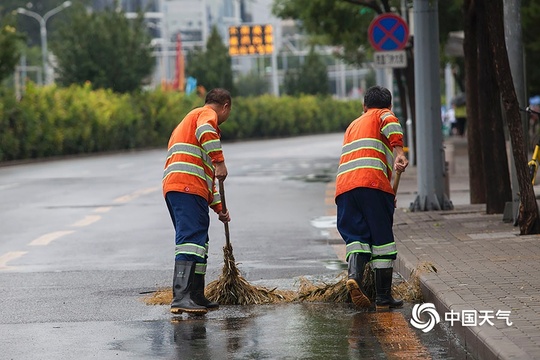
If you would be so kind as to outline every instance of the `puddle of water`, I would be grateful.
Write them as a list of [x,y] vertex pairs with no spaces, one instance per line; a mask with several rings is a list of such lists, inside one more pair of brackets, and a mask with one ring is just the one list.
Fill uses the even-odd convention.
[[324,260],[322,261],[325,265],[326,268],[333,270],[345,270],[348,268],[348,264],[338,259],[332,259],[328,260]]
[[132,339],[114,342],[115,351],[136,351],[152,358],[183,359],[321,359],[373,359],[416,358],[442,360],[473,359],[460,346],[458,342],[439,327],[427,335],[409,325],[411,307],[383,313],[359,311],[349,304],[333,304],[301,303],[293,304],[242,306],[223,306],[218,310],[201,317],[182,316],[170,321],[160,321],[137,323],[145,334],[137,337],[147,344],[143,352],[140,344],[134,350]]

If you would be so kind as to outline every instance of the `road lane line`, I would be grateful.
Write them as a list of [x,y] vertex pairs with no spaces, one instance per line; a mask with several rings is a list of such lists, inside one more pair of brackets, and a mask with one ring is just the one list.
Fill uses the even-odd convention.
[[8,262],[16,259],[26,254],[28,252],[26,251],[12,251],[14,252],[9,252],[4,254],[0,256],[0,270],[6,270],[11,268],[13,267],[7,266]]
[[72,233],[74,233],[74,231],[70,230],[68,231],[59,231],[46,234],[36,239],[29,243],[30,246],[40,246],[47,245],[51,242],[63,236],[68,235]]
[[110,207],[99,207],[94,210],[94,212],[99,213],[104,213],[108,212],[113,208],[109,206]]
[[71,225],[73,227],[82,227],[87,226],[100,220],[102,216],[98,215],[87,215],[85,218]]
[[145,195],[159,190],[161,188],[159,187],[151,187],[153,188],[148,188],[137,190],[132,193],[125,195],[119,197],[113,200],[114,203],[126,203],[135,199],[143,195]]

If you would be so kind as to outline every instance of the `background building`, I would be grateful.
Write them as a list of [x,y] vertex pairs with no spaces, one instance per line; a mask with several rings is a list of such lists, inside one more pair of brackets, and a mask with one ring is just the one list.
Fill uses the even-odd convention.
[[[288,68],[294,64],[303,62],[303,58],[309,51],[308,45],[294,22],[277,18],[271,14],[272,0],[121,0],[120,5],[124,11],[134,13],[142,10],[146,13],[147,25],[155,46],[156,66],[153,84],[157,85],[163,81],[172,81],[175,73],[176,41],[178,33],[181,37],[184,56],[195,48],[204,48],[212,27],[216,26],[226,45],[229,41],[229,26],[244,24],[271,24],[273,28],[275,49],[277,58],[272,61],[271,56],[236,56],[232,58],[233,72],[238,75],[253,73],[266,78],[270,85],[268,91],[276,93],[276,87],[283,83],[283,75]],[[331,93],[340,98],[361,96],[367,74],[372,70],[360,69],[346,65],[333,56],[334,49],[330,47],[318,47],[316,51],[327,59]],[[113,6],[115,0],[94,0],[93,5],[95,10],[101,10],[108,6]],[[280,68],[274,73],[274,67]],[[295,62],[292,58],[297,58]]]

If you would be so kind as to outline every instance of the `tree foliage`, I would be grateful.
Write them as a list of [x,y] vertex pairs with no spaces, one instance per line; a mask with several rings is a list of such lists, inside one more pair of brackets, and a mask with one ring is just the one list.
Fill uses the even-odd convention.
[[251,72],[251,73],[239,76],[235,84],[237,91],[236,95],[245,97],[252,96],[259,96],[265,94],[269,92],[269,82],[265,77],[261,76],[255,72]]
[[310,35],[319,35],[321,40],[328,45],[341,46],[344,59],[351,63],[362,64],[366,59],[366,55],[371,51],[368,45],[367,29],[375,14],[372,10],[362,11],[360,6],[343,1],[325,0],[275,0],[272,11],[277,16],[284,19],[289,18],[300,20],[303,29]]
[[527,87],[530,95],[536,95],[540,94],[540,68],[536,65],[540,63],[540,4],[538,1],[530,0],[522,0],[522,6],[521,10],[522,20],[522,28],[524,47],[526,58]]
[[7,21],[3,23],[0,22],[0,82],[11,75],[12,75],[16,65],[20,57],[23,35],[17,32],[11,21]]
[[[43,16],[49,11],[61,5],[65,0],[41,0],[37,1],[19,0],[2,0],[0,3],[0,17],[13,13],[14,13],[18,7],[25,8]],[[30,46],[41,46],[40,30],[40,26],[36,19],[23,15],[17,15],[17,29],[22,33],[26,34],[27,38],[27,44]],[[63,11],[51,17],[47,22],[47,28],[48,36],[50,36],[56,32],[58,25],[66,19],[66,12]],[[76,0],[79,3],[89,4],[91,0]]]
[[284,81],[284,93],[291,95],[298,95],[302,94],[315,95],[327,95],[329,91],[327,68],[325,63],[319,54],[316,53],[313,47],[312,47],[305,60],[304,64],[298,69],[289,69],[286,74]]
[[[343,58],[350,63],[361,64],[369,58],[373,50],[368,42],[368,28],[374,17],[385,12],[401,12],[401,1],[375,0],[276,0],[272,10],[275,15],[281,18],[291,18],[300,21],[304,30],[311,35],[318,35],[320,39],[325,39],[328,45],[343,46]],[[462,0],[454,0],[450,1],[439,1],[439,13],[440,43],[444,45],[450,31],[463,30],[463,18],[461,8]]]
[[100,12],[87,13],[82,6],[75,9],[67,9],[70,13],[69,20],[59,28],[58,35],[52,45],[58,63],[57,70],[59,75],[58,82],[62,85],[66,86],[74,83],[79,84],[90,82],[94,88],[109,88],[116,92],[129,92],[139,89],[145,80],[151,73],[155,63],[151,53],[150,39],[141,13],[136,19],[127,19],[123,12],[108,9]]
[[228,90],[234,92],[233,83],[232,62],[227,47],[224,43],[216,27],[214,26],[208,39],[205,50],[201,49],[197,49],[187,55],[186,76],[191,76],[197,79],[198,84],[203,86],[207,89],[220,87]]

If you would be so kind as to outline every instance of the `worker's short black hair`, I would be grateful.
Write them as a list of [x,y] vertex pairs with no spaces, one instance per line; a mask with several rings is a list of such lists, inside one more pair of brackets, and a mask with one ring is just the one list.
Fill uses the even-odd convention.
[[390,108],[392,103],[392,95],[388,89],[381,86],[374,86],[367,89],[364,98],[364,106],[368,108]]
[[221,88],[215,88],[211,90],[206,94],[205,103],[206,104],[215,104],[224,105],[225,103],[229,103],[229,105],[232,105],[232,100],[231,95],[229,91]]

